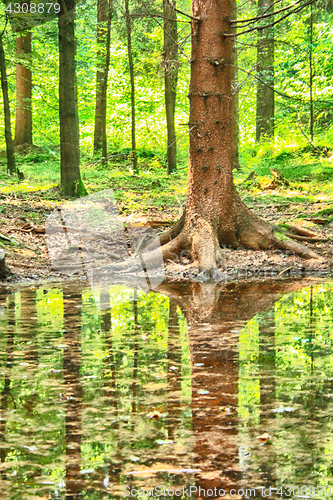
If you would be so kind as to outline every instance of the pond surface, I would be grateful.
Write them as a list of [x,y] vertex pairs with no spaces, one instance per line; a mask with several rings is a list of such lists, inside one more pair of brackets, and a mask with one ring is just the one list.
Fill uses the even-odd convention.
[[333,283],[304,283],[162,286],[159,293],[145,293],[120,286],[94,293],[82,284],[49,285],[0,291],[0,499],[56,499],[166,498],[333,498]]

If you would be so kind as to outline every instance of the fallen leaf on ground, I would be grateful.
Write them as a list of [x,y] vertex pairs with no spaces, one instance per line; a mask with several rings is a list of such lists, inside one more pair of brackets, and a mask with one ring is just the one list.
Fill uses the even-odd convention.
[[265,442],[266,441],[272,438],[271,437],[266,431],[265,433],[261,434],[263,435],[257,436],[257,440],[258,439]]

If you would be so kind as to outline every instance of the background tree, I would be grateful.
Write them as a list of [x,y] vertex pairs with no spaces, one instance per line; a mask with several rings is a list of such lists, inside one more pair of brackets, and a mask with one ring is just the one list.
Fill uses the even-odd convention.
[[76,0],[64,0],[61,4],[61,8],[58,20],[59,34],[59,109],[60,131],[61,171],[61,182],[60,189],[63,194],[69,196],[84,196],[86,191],[81,180],[79,164],[79,127],[76,82],[75,43],[75,16]]
[[314,66],[313,55],[313,30],[314,26],[313,21],[313,3],[308,7],[310,8],[309,29],[309,90],[310,112],[310,134],[311,142],[313,142],[314,134],[314,110],[313,87]]
[[0,37],[0,60],[1,82],[3,99],[5,130],[6,151],[7,155],[7,169],[8,173],[12,174],[16,174],[17,170],[14,152],[14,146],[12,137],[11,126],[10,107],[9,103],[8,88],[7,76],[5,56],[3,45],[3,32]]
[[97,57],[99,66],[96,73],[96,94],[95,117],[94,140],[94,151],[95,153],[102,149],[102,155],[105,159],[107,155],[106,121],[107,101],[107,91],[108,77],[110,62],[111,21],[112,9],[112,0],[98,0],[97,7],[97,42],[98,48]]
[[130,75],[131,99],[131,138],[132,154],[132,158],[133,172],[137,173],[137,161],[136,138],[136,131],[135,122],[136,118],[135,103],[135,88],[134,71],[134,67],[132,53],[132,42],[131,23],[131,19],[129,9],[129,1],[125,0],[125,13],[126,21],[127,43],[128,58]]
[[[257,73],[258,77],[257,82],[256,111],[256,141],[258,142],[263,138],[271,138],[274,134],[274,32],[272,26],[264,29],[258,30],[257,51]],[[258,0],[258,16],[272,13],[274,8],[273,6],[275,2],[272,0]],[[268,22],[264,20],[263,23],[269,24],[271,17]]]
[[32,145],[32,110],[31,106],[32,88],[32,76],[30,67],[31,49],[31,30],[27,30],[17,34],[16,41],[16,53],[17,57],[16,72],[16,112],[14,145],[19,146],[25,144]]
[[175,115],[176,93],[178,73],[179,64],[178,59],[178,37],[176,4],[169,0],[163,0],[164,32],[164,49],[163,53],[164,59],[165,104],[167,129],[167,171],[168,175],[177,169],[177,142],[175,126]]

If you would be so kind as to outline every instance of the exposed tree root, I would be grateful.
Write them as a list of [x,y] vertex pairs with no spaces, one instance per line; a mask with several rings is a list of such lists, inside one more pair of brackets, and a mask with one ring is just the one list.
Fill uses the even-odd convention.
[[295,240],[309,242],[323,242],[328,241],[328,238],[314,237],[309,237],[296,235],[292,233],[288,232],[286,232],[285,235],[290,238]]
[[[236,248],[242,247],[254,250],[278,249],[298,255],[308,259],[322,259],[322,257],[298,241],[316,242],[325,240],[312,231],[289,224],[283,227],[271,225],[251,212],[244,204],[235,190],[232,215],[228,223],[219,224],[198,214],[190,216],[185,210],[182,216],[173,227],[159,235],[161,248],[147,246],[142,250],[144,261],[149,263],[150,268],[161,264],[161,250],[164,262],[169,260],[182,262],[182,257],[189,257],[198,264],[200,270],[212,270],[218,268],[218,264],[223,260],[223,250],[225,246]],[[130,259],[111,266],[115,270],[134,270],[135,266],[139,269],[140,265]]]
[[305,228],[301,228],[295,225],[291,224],[284,224],[284,225],[289,231],[293,231],[296,235],[313,238],[318,238],[318,234],[310,230]]
[[224,227],[217,227],[211,222],[198,215],[192,218],[186,217],[185,212],[175,226],[160,236],[161,247],[164,260],[169,259],[174,260],[181,259],[181,255],[184,250],[193,260],[198,262],[200,269],[216,269],[223,256],[223,246],[228,245],[234,248],[243,247],[255,250],[280,249],[310,259],[321,259],[322,257],[306,246],[295,240],[310,242],[324,241],[324,238],[319,238],[317,234],[304,228],[299,228],[291,224],[286,225],[289,231],[280,227],[269,224],[252,213],[244,204],[235,191],[233,220],[229,225],[229,231]]

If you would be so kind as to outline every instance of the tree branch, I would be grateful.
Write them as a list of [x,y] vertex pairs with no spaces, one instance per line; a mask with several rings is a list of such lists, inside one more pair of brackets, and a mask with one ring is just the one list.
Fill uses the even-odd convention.
[[[259,81],[266,86],[282,97],[287,99],[292,100],[303,103],[304,105],[309,104],[302,99],[300,98],[294,97],[277,90],[266,82],[256,75],[240,67],[237,67],[237,69],[243,72]],[[333,101],[327,101],[319,100],[314,102],[317,104],[319,103],[333,105]]]
[[303,8],[316,2],[318,0],[309,0],[309,1],[301,5],[295,9],[289,12],[280,18],[278,20],[266,25],[260,26],[256,26],[247,30],[241,32],[235,33],[223,33],[223,36],[228,37],[235,37],[255,31],[259,31],[270,28],[277,24],[286,18],[295,13],[296,13],[300,12]]
[[[303,1],[304,0],[298,0],[293,4],[288,6],[281,9],[267,14],[263,13],[262,15],[251,18],[240,20],[231,20],[231,23],[236,24],[240,23],[242,24],[247,23],[251,23],[255,21],[271,17],[282,12],[290,9],[295,7],[295,6]],[[268,8],[272,8],[273,5],[272,5]],[[280,1],[282,0],[278,0],[276,1]],[[273,2],[276,3],[278,2]]]
[[[153,17],[155,21],[162,29],[165,33],[171,40],[174,44],[178,46],[179,49],[182,53],[187,59],[190,64],[190,60],[189,58],[182,48],[171,36],[164,28],[162,24],[155,18]],[[143,0],[142,3],[142,4],[151,16],[152,14],[150,10],[147,6]]]
[[203,21],[199,18],[194,17],[176,8],[172,1],[170,0],[168,0],[168,2],[174,11],[178,12],[178,13],[187,17],[191,19],[192,20],[197,21],[201,21],[199,22]]

